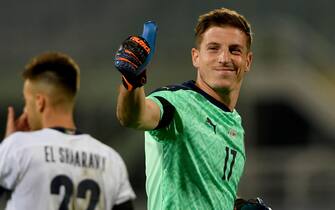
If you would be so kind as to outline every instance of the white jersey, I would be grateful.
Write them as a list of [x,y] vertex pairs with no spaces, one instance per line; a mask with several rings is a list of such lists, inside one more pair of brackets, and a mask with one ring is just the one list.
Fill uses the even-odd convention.
[[77,210],[111,210],[113,206],[135,198],[135,195],[129,182],[126,167],[123,161],[117,152],[88,135],[87,134],[71,135],[52,129],[46,128],[39,131],[29,132],[18,132],[11,135],[3,141],[0,147],[0,186],[13,192],[5,210],[58,210],[62,209]]

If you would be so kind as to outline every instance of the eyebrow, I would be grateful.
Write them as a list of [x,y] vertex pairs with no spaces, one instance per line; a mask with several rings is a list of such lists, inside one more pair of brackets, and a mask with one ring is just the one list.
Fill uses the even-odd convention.
[[[238,44],[230,44],[232,45],[228,45],[230,46],[228,47],[239,48],[243,49],[244,47],[242,45]],[[216,42],[211,42],[207,44],[206,45],[206,46],[217,45],[222,45],[220,43]]]
[[238,44],[233,44],[228,47],[230,47],[243,49],[244,47],[242,45]]
[[206,46],[215,45],[221,45],[219,43],[215,42],[209,42],[211,43],[207,43]]

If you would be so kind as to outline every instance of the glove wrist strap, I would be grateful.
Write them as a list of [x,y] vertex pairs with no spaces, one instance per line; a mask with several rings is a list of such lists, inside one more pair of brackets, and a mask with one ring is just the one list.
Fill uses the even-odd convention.
[[133,79],[129,78],[127,80],[126,76],[122,75],[122,83],[125,88],[129,91],[131,91],[139,87],[142,87],[145,83],[146,85],[147,76],[146,78],[146,73],[145,71],[140,75],[138,76]]
[[135,89],[137,87],[135,87],[130,83],[129,83],[127,79],[122,75],[122,83],[125,88],[129,91],[131,91]]

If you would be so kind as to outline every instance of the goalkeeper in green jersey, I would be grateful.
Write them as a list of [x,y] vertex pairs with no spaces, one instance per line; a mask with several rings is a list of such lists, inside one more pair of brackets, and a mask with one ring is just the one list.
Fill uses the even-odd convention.
[[[163,87],[146,96],[143,86],[147,81],[146,74],[146,67],[152,56],[155,47],[156,25],[152,21],[145,24],[142,36],[130,36],[122,44],[115,56],[115,67],[121,72],[123,84],[120,88],[117,104],[117,117],[122,125],[145,131],[145,147],[148,205],[148,209],[153,210],[169,209],[180,210],[196,209],[203,210],[233,210],[239,181],[243,171],[246,158],[244,146],[244,132],[241,122],[241,118],[235,108],[244,76],[249,72],[252,61],[252,54],[251,50],[252,36],[250,25],[243,16],[232,10],[221,8],[209,12],[199,17],[195,30],[195,47],[191,50],[193,66],[197,69],[197,76],[195,81],[188,81],[182,84]],[[240,199],[235,209],[239,210],[256,209],[268,209],[261,203]]]

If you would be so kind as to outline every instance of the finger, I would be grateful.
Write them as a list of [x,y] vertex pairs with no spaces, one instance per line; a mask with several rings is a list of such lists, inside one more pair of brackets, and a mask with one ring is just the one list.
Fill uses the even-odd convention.
[[7,137],[11,134],[16,131],[15,124],[15,115],[14,108],[11,106],[9,106],[8,109],[7,119],[6,130],[5,137]]
[[21,128],[25,131],[30,131],[31,130],[29,125],[28,116],[25,112],[24,114],[23,123],[23,128]]
[[16,130],[21,131],[28,131],[30,130],[28,121],[28,117],[26,113],[24,112],[23,112],[18,119],[17,118],[15,125],[16,123]]
[[153,21],[146,21],[148,22],[144,23],[143,29],[142,36],[149,44],[150,48],[150,52],[146,60],[139,68],[139,72],[140,72],[144,69],[145,69],[149,62],[150,62],[155,51],[155,45],[157,33],[158,28],[155,22]]
[[146,21],[148,22],[144,23],[143,29],[142,36],[149,44],[151,52],[153,53],[155,49],[155,45],[157,33],[157,30],[158,28],[155,22],[153,21]]

